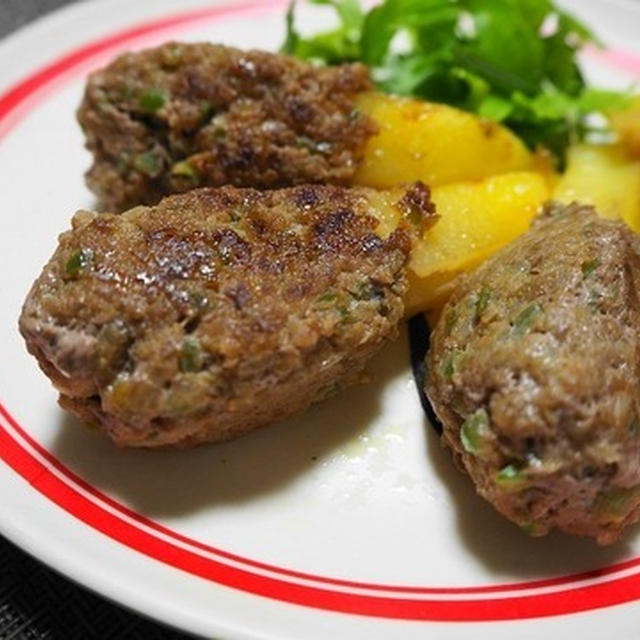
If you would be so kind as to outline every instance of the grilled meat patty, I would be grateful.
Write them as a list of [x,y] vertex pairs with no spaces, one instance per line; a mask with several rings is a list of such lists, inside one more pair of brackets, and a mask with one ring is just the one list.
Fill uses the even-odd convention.
[[[368,358],[397,333],[406,287],[405,264],[409,255],[414,227],[408,222],[385,239],[376,235],[375,211],[381,206],[397,206],[415,220],[415,197],[389,203],[389,195],[369,190],[314,185],[267,192],[229,187],[201,189],[166,198],[154,207],[137,207],[120,215],[77,212],[71,230],[61,235],[58,248],[29,293],[19,323],[28,348],[61,393],[60,404],[83,420],[100,425],[118,445],[129,446],[187,445],[227,439],[302,410],[357,378]],[[421,206],[432,209],[424,198]]]
[[105,210],[119,211],[138,204],[153,204],[166,194],[183,192],[198,186],[231,185],[258,188],[274,188],[306,183],[346,183],[355,171],[367,138],[376,131],[373,123],[353,106],[356,94],[371,88],[367,68],[359,64],[317,68],[281,55],[257,51],[244,51],[213,44],[169,43],[154,49],[126,54],[90,76],[78,116],[94,161],[86,180]]
[[554,527],[569,533],[592,536],[602,543],[614,541],[626,526],[640,519],[640,313],[638,293],[640,282],[639,240],[623,223],[600,219],[590,207],[552,205],[531,230],[495,255],[464,280],[446,307],[435,330],[428,361],[427,393],[444,428],[443,441],[452,451],[460,467],[469,473],[479,493],[501,512],[533,535],[542,535]]

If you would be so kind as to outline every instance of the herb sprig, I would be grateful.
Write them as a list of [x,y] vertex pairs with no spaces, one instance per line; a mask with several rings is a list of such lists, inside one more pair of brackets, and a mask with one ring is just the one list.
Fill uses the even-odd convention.
[[386,0],[366,12],[357,0],[310,0],[313,4],[328,5],[336,12],[340,24],[336,29],[304,38],[296,29],[293,1],[287,14],[287,35],[281,51],[300,58],[324,64],[361,61],[371,67],[374,80],[381,90],[449,104],[505,124],[532,148],[543,146],[553,152],[561,165],[569,143],[607,132],[607,119],[593,119],[593,114],[622,108],[630,102],[631,93],[588,88],[577,61],[577,53],[586,45],[601,44],[589,28],[569,14],[559,9],[549,0]]

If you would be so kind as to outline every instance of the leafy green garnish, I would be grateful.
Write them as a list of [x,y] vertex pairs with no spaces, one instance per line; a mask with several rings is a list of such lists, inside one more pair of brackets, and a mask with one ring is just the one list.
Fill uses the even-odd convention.
[[210,102],[206,101],[200,102],[199,106],[200,120],[201,124],[206,124],[212,117],[214,113],[214,109]]
[[450,380],[455,372],[455,368],[453,354],[449,352],[445,357],[442,363],[441,368],[441,373],[445,379]]
[[336,309],[340,317],[340,322],[350,324],[351,315],[350,311],[346,307],[342,306]]
[[200,176],[196,168],[191,165],[187,160],[176,162],[172,167],[171,171],[171,175],[188,178],[196,184],[198,184],[200,180]]
[[496,483],[504,488],[512,489],[516,489],[521,487],[525,480],[525,477],[521,470],[513,464],[508,464],[501,469],[495,476]]
[[489,425],[489,418],[486,410],[481,408],[476,411],[465,419],[461,426],[460,433],[460,439],[465,451],[473,455],[478,454],[482,438],[487,434]]
[[337,295],[331,291],[327,291],[317,297],[316,301],[319,303],[334,303],[337,299]]
[[512,328],[513,334],[518,337],[522,336],[529,330],[533,323],[538,317],[542,313],[542,309],[539,304],[533,303],[523,309],[514,320]]
[[596,258],[591,260],[583,262],[581,266],[582,273],[584,279],[588,278],[596,270],[600,263],[599,259]]
[[135,169],[151,178],[156,178],[162,173],[163,167],[162,159],[153,151],[147,151],[137,155],[134,160],[134,165]]
[[360,41],[363,29],[365,16],[358,0],[310,0],[315,5],[327,5],[333,8],[337,14],[341,25],[337,29],[327,32],[321,33],[310,38],[302,38],[295,29],[294,22],[294,14],[295,2],[292,0],[286,15],[286,37],[282,47],[282,51],[300,58],[304,59],[332,64],[338,64],[345,61],[355,61],[360,59]]
[[73,279],[77,278],[81,270],[83,270],[86,266],[90,265],[93,259],[93,252],[89,249],[85,249],[83,248],[73,253],[68,259],[65,265],[65,271],[66,275]]
[[361,61],[370,66],[377,86],[384,91],[446,103],[506,124],[531,147],[544,146],[554,152],[561,164],[568,143],[602,132],[602,127],[593,124],[591,114],[627,106],[631,93],[588,89],[576,60],[576,53],[586,44],[599,44],[593,33],[583,24],[555,6],[551,0],[385,0],[365,13],[357,0],[310,0],[314,4],[330,5],[338,15],[339,27],[304,38],[296,29],[294,17],[295,0],[289,7],[286,20],[287,34],[281,51],[300,58],[327,64]]
[[475,317],[480,318],[488,306],[489,301],[491,297],[491,290],[488,286],[484,285],[478,295],[475,302]]
[[184,340],[179,353],[179,365],[180,371],[184,373],[197,372],[202,368],[203,360],[202,353],[200,349],[198,341],[195,338],[189,337]]
[[464,357],[464,353],[458,349],[454,349],[446,354],[441,365],[441,373],[446,380],[450,380],[457,369],[460,365]]
[[457,315],[454,309],[450,309],[446,314],[444,319],[445,327],[445,332],[448,336],[454,328],[457,322]]
[[152,88],[142,93],[139,99],[140,106],[146,113],[154,113],[165,104],[165,96],[162,90],[157,88]]

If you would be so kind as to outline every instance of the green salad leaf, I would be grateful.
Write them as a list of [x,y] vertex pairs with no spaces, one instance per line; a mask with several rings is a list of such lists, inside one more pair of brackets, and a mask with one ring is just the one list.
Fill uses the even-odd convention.
[[320,64],[332,64],[360,61],[370,66],[375,83],[380,90],[449,104],[505,124],[533,148],[544,146],[553,152],[562,165],[567,144],[606,132],[607,122],[601,112],[625,107],[631,101],[631,92],[603,91],[587,87],[577,61],[577,52],[587,44],[599,46],[599,42],[589,28],[548,0],[385,0],[368,11],[363,10],[358,0],[310,0],[315,4],[329,5],[335,12],[340,23],[336,29],[305,37],[296,30],[293,1],[287,14],[287,36],[282,48],[285,53]]
[[340,22],[340,26],[334,30],[318,34],[310,38],[303,38],[296,32],[294,24],[294,16],[295,0],[292,0],[286,15],[286,38],[281,48],[282,51],[300,58],[328,64],[337,64],[347,61],[355,61],[359,59],[360,48],[359,43],[362,33],[365,16],[358,0],[309,0],[315,5],[327,5],[335,11]]

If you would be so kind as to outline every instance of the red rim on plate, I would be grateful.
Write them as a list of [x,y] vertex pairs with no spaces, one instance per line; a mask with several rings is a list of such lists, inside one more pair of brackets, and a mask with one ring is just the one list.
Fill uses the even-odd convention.
[[[364,583],[314,575],[271,565],[233,554],[179,534],[131,510],[105,495],[77,476],[31,437],[0,403],[0,458],[36,490],[72,516],[112,539],[153,559],[204,579],[249,593],[315,608],[394,619],[441,621],[489,621],[551,616],[589,610],[640,599],[640,557],[591,571],[543,580],[474,587],[409,587]],[[87,66],[123,45],[203,21],[209,22],[283,7],[283,0],[254,0],[250,3],[225,5],[171,15],[121,30],[79,47],[28,75],[0,96],[0,139],[34,106],[36,97],[44,97],[46,91],[75,76]],[[615,51],[597,54],[607,63],[640,73],[640,60],[630,54]]]

